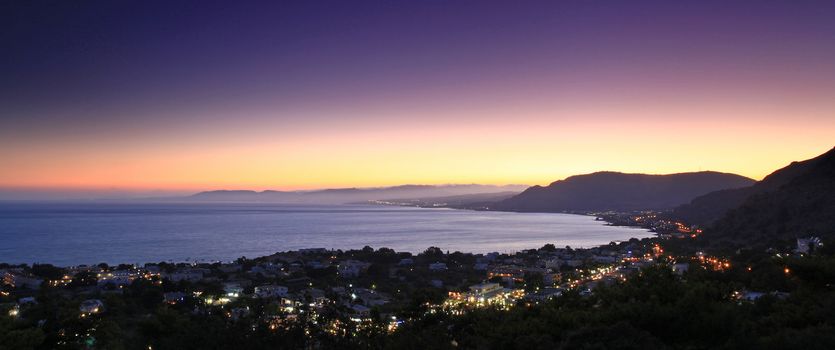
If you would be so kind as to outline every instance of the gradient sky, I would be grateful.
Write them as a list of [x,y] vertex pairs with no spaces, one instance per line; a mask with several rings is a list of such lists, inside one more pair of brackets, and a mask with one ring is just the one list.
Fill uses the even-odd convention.
[[758,179],[789,162],[814,157],[835,145],[835,1],[488,1],[484,0],[358,1],[31,1],[3,1],[0,11],[0,185],[8,191],[186,191],[221,188],[287,189],[427,183],[543,184],[575,174],[604,170],[653,173],[713,170],[736,173]]

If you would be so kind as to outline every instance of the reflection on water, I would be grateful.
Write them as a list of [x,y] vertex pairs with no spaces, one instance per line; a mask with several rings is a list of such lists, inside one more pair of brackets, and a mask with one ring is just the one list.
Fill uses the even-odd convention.
[[266,255],[279,251],[319,247],[339,249],[355,249],[368,245],[375,248],[387,247],[400,251],[420,252],[431,245],[450,251],[477,252],[506,252],[539,247],[548,242],[559,246],[586,247],[633,238],[650,237],[651,233],[640,229],[608,226],[587,216],[559,214],[481,212],[460,210],[365,206],[295,206],[270,204],[120,203],[6,203],[0,203],[0,262],[17,263],[91,264],[96,263],[232,260],[240,256],[254,257]]

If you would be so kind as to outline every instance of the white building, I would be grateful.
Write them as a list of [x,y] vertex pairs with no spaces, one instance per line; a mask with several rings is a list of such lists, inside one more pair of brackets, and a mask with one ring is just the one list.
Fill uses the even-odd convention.
[[470,293],[472,296],[479,297],[485,297],[502,291],[503,287],[497,283],[483,283],[475,285],[469,287]]
[[803,254],[807,254],[811,253],[818,248],[823,246],[823,245],[819,237],[809,237],[805,238],[797,238],[797,245],[796,252]]
[[497,283],[483,283],[475,285],[469,287],[469,291],[466,295],[466,299],[469,303],[473,303],[478,305],[495,304],[500,304],[504,302],[505,294],[509,291]]
[[240,296],[243,292],[243,288],[240,283],[236,282],[228,282],[223,284],[223,289],[226,296],[232,298],[236,298]]
[[255,287],[254,292],[255,296],[259,298],[275,298],[286,297],[288,294],[288,288],[284,286],[274,285],[264,285]]
[[89,299],[84,301],[80,304],[79,309],[82,314],[93,314],[97,313],[102,312],[104,308],[104,304],[101,300],[97,299]]

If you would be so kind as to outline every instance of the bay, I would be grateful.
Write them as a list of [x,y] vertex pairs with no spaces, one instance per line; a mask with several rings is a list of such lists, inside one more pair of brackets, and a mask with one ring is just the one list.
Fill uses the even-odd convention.
[[549,242],[557,246],[588,247],[636,238],[651,237],[652,233],[642,229],[610,226],[590,216],[547,213],[519,213],[356,205],[330,206],[265,204],[261,203],[157,203],[135,202],[1,202],[0,207],[0,263],[50,263],[60,265],[107,263],[138,263],[168,261],[230,261],[242,256],[253,258],[282,251],[306,248],[359,249],[367,245],[374,248],[387,247],[399,251],[420,252],[433,245],[447,251],[483,253],[496,251],[506,253],[540,247]]

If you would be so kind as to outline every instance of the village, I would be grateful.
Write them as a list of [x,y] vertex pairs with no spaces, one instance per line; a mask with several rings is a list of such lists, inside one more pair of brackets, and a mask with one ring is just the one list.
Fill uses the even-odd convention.
[[[101,264],[87,266],[57,267],[50,265],[0,265],[3,286],[0,303],[9,316],[15,318],[28,317],[27,310],[36,308],[43,299],[58,299],[65,305],[75,305],[77,317],[93,329],[97,319],[105,317],[130,299],[138,300],[149,309],[163,307],[199,315],[222,315],[231,323],[242,322],[272,330],[300,325],[333,335],[349,335],[370,327],[385,332],[394,331],[405,322],[432,313],[464,314],[469,310],[487,307],[505,309],[535,305],[568,293],[589,296],[599,287],[623,282],[647,267],[664,265],[680,276],[693,268],[720,271],[732,268],[729,260],[698,252],[689,256],[674,256],[666,253],[661,245],[675,238],[663,237],[615,243],[587,249],[559,248],[553,245],[507,254],[494,253],[478,254],[446,252],[432,246],[418,255],[384,248],[341,251],[318,248],[284,252],[253,259],[241,258],[233,262],[199,263],[150,263],[142,266]],[[781,291],[756,291],[738,290],[730,297],[751,301],[765,294],[786,297]],[[820,245],[820,240],[812,237],[799,240],[793,254],[803,254]],[[85,342],[85,329],[61,333],[67,343]]]

